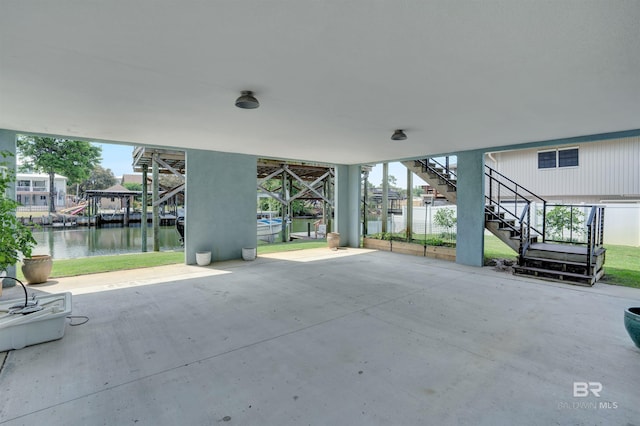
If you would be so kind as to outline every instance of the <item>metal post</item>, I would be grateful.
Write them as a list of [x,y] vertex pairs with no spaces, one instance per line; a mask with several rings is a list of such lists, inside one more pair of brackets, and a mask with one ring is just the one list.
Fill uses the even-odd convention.
[[424,245],[426,249],[427,233],[427,215],[429,202],[426,198],[424,203],[425,211],[424,230]]
[[287,223],[288,219],[289,203],[290,205],[289,197],[287,193],[288,192],[287,179],[287,173],[283,170],[281,180],[281,187],[282,199],[287,203],[282,206],[282,219],[283,223],[282,224],[281,239],[283,243],[287,241],[288,228]]
[[159,204],[158,206],[159,198],[159,168],[157,159],[158,155],[157,153],[154,153],[152,159],[152,215],[153,237],[153,251],[157,252],[160,250],[159,243]]
[[147,198],[148,198],[147,194],[148,188],[147,181],[148,169],[148,165],[144,163],[143,167],[142,182],[142,197],[141,220],[141,252],[147,252]]
[[383,170],[382,193],[382,205],[381,209],[382,231],[383,234],[387,232],[388,210],[388,163],[383,163]]
[[124,226],[127,227],[129,226],[130,212],[130,196],[127,196],[124,198],[125,202],[125,211],[124,222]]

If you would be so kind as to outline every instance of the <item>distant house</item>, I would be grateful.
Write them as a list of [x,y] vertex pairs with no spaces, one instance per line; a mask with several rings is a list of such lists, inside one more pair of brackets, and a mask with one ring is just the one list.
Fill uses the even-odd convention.
[[585,143],[489,153],[485,159],[486,164],[546,200],[555,203],[640,203],[640,136],[627,138]]
[[120,184],[116,184],[102,191],[95,191],[98,192],[104,192],[106,196],[100,197],[99,204],[103,210],[112,210],[116,211],[125,210],[128,199],[129,205],[132,205],[134,198],[137,193],[129,190]]
[[[124,185],[129,183],[138,184],[142,185],[143,181],[143,175],[141,174],[124,174],[121,179],[121,183],[124,187]],[[147,179],[148,185],[152,184],[151,183],[151,179],[150,175]]]
[[485,160],[486,164],[551,204],[602,204],[606,206],[605,215],[605,243],[640,246],[640,137],[628,137],[624,138],[566,145],[498,152],[487,154]]
[[[16,173],[16,199],[23,207],[40,207],[44,211],[49,204],[49,174]],[[55,207],[65,207],[67,181],[67,177],[56,174],[54,178],[54,185]]]

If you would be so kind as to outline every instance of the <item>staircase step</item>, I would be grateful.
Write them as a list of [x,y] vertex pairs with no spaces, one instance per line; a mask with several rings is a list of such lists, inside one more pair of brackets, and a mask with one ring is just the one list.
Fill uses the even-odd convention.
[[587,267],[588,265],[584,262],[579,262],[562,260],[546,258],[538,257],[534,257],[526,256],[525,254],[524,260],[538,261],[554,263],[571,265],[576,266],[582,266]]
[[540,268],[515,265],[513,267],[515,275],[527,276],[550,280],[560,282],[587,286],[591,286],[595,283],[594,276],[561,271],[551,270]]
[[[489,219],[484,221],[486,222],[499,224],[498,229],[511,229],[515,231],[517,231],[515,224],[515,220],[512,224],[508,221],[501,220],[495,219]],[[499,225],[508,225],[504,227],[503,227]]]

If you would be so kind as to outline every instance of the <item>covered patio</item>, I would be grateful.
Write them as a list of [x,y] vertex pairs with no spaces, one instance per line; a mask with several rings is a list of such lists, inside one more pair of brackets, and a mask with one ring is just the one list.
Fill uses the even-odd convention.
[[[336,251],[318,249],[263,255],[253,262],[229,261],[206,267],[181,265],[58,280],[31,290],[74,292],[73,314],[89,316],[87,324],[67,328],[64,339],[9,352],[0,373],[0,424],[101,425],[105,424],[168,425],[184,424],[289,425],[367,425],[634,424],[640,418],[638,352],[622,327],[622,309],[639,303],[637,290],[605,285],[583,288],[519,278],[492,270],[385,252],[349,248]],[[600,382],[600,397],[573,397],[574,382]]]
[[[73,314],[91,317],[87,324],[68,328],[64,339],[7,353],[0,375],[0,424],[116,425],[284,425],[637,424],[640,417],[639,354],[622,327],[623,309],[639,303],[638,290],[601,285],[577,288],[513,277],[482,267],[484,236],[484,153],[640,136],[639,3],[625,0],[564,2],[470,0],[409,2],[354,0],[348,2],[180,1],[93,2],[20,0],[1,2],[0,24],[0,149],[15,153],[17,134],[24,133],[185,151],[186,164],[185,265],[63,280],[37,288],[42,291],[74,291]],[[363,165],[444,155],[457,154],[457,263],[359,249]],[[329,164],[335,171],[335,229],[347,248],[262,256],[249,264],[239,260],[242,248],[256,245],[256,171],[258,157]],[[600,396],[574,397],[575,382],[601,384]],[[248,90],[260,100],[258,109],[236,108],[235,99]],[[211,250],[215,266],[204,268],[191,266],[200,250]],[[400,129],[407,139],[390,139]]]

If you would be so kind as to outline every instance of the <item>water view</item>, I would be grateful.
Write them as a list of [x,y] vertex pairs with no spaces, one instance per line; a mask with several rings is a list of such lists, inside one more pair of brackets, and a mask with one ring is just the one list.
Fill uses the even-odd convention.
[[[49,254],[55,259],[62,259],[141,252],[142,239],[141,234],[141,227],[105,227],[101,228],[89,227],[81,227],[61,229],[53,228],[34,229],[33,234],[38,246],[34,247],[33,254]],[[171,226],[160,227],[159,236],[160,250],[181,250],[178,234],[175,227]],[[147,230],[147,251],[153,251],[153,230],[151,226]]]
[[[34,229],[33,234],[37,244],[32,254],[47,254],[52,256],[56,259],[62,259],[130,253],[137,253],[141,252],[142,239],[140,226],[123,227],[119,226],[97,228],[93,227],[57,228],[44,227],[39,229]],[[159,232],[160,251],[175,250],[182,250],[179,239],[179,235],[174,226],[162,226]],[[314,229],[313,224],[317,219],[299,219],[295,218],[292,224],[293,232],[306,232],[308,222],[312,233]],[[147,251],[153,251],[153,230],[150,225],[147,230]],[[273,236],[273,242],[282,242],[281,232]]]

